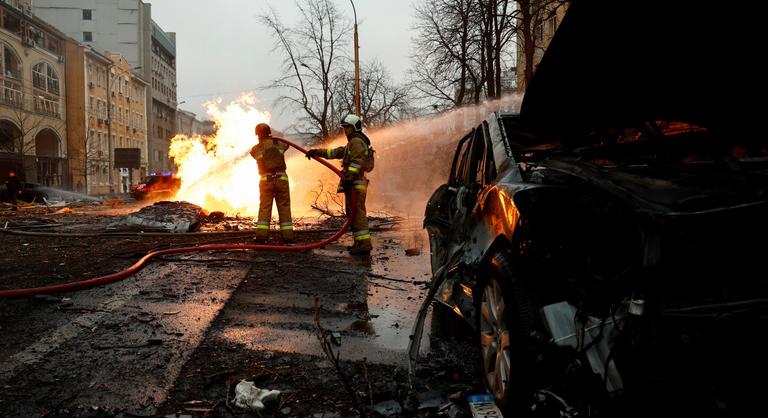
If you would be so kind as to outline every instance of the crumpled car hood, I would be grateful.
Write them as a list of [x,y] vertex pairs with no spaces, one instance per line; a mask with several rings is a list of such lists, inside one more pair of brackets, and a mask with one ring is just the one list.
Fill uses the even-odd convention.
[[[658,120],[676,120],[691,123],[724,133],[721,140],[727,141],[730,133],[740,134],[761,132],[758,125],[763,118],[752,104],[764,101],[765,78],[757,73],[764,68],[758,61],[762,36],[756,32],[763,26],[758,20],[763,15],[752,10],[745,4],[735,5],[687,0],[651,0],[630,2],[610,0],[574,0],[528,86],[521,109],[521,120],[526,129],[539,135],[542,142],[550,141],[553,136],[576,138],[592,132]],[[768,141],[762,133],[756,140],[764,144]]]
[[531,176],[532,182],[552,185],[575,186],[583,187],[587,184],[617,196],[638,210],[659,213],[685,213],[708,212],[746,205],[758,204],[765,206],[768,202],[768,184],[761,175],[714,170],[707,173],[700,169],[685,173],[682,169],[673,176],[660,176],[652,165],[643,169],[600,168],[588,162],[567,158],[553,158],[542,163]]

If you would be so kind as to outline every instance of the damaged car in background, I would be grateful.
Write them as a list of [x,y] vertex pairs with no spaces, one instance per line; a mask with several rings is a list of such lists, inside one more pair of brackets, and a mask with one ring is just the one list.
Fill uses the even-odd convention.
[[[517,416],[741,416],[759,406],[768,364],[764,334],[768,324],[768,244],[768,141],[759,111],[751,105],[764,90],[765,78],[757,74],[757,37],[747,15],[694,2],[644,2],[574,1],[529,85],[519,114],[495,113],[459,141],[448,182],[435,191],[427,206],[424,224],[430,237],[434,278],[430,295],[476,329],[486,385],[504,412]],[[726,51],[740,59],[718,69],[716,87],[710,72],[712,51]]]

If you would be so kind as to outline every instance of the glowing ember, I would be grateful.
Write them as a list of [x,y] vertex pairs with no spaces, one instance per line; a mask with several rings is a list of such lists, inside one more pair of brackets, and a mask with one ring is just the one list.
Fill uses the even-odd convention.
[[169,153],[179,167],[178,174],[182,181],[182,186],[174,199],[187,201],[201,206],[210,211],[218,210],[231,215],[237,214],[254,216],[258,213],[259,201],[258,183],[259,177],[256,164],[249,154],[250,149],[257,141],[253,131],[257,123],[269,123],[271,115],[256,108],[256,98],[253,94],[247,93],[227,105],[225,109],[220,109],[221,99],[206,104],[207,113],[216,122],[217,130],[215,136],[207,137],[178,135],[172,138]]

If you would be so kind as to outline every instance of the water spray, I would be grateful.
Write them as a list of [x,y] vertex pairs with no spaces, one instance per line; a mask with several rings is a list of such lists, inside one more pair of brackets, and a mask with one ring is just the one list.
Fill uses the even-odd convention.
[[[0,292],[0,299],[23,296],[64,292],[84,289],[120,281],[136,273],[145,266],[147,262],[154,258],[175,254],[209,251],[243,251],[250,250],[273,251],[306,251],[323,247],[337,240],[348,230],[352,218],[348,216],[343,226],[332,236],[324,240],[314,243],[298,246],[250,244],[229,244],[207,245],[161,250],[148,253],[130,267],[122,271],[108,275],[95,278],[55,285],[33,288],[4,290]],[[325,166],[343,179],[343,173],[336,167],[324,159],[317,157],[312,157]],[[306,155],[307,150],[285,139],[273,137],[272,139],[285,143]],[[351,205],[355,204],[355,195],[350,193]]]

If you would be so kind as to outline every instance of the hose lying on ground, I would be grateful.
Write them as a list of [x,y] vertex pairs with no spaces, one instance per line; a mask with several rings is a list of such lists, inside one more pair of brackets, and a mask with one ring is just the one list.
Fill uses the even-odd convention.
[[[128,277],[139,271],[151,259],[167,255],[207,251],[256,250],[277,251],[305,251],[322,247],[339,239],[349,228],[352,218],[348,216],[343,226],[332,236],[319,242],[298,246],[251,244],[223,244],[176,248],[149,252],[133,265],[123,271],[95,278],[55,285],[32,288],[4,290],[0,292],[0,299],[30,295],[54,293],[84,289],[118,281]],[[341,177],[344,177],[341,171],[322,158],[312,157]],[[273,138],[290,146],[305,154],[307,150],[282,138],[273,137]],[[350,194],[351,205],[354,205],[354,194]]]

